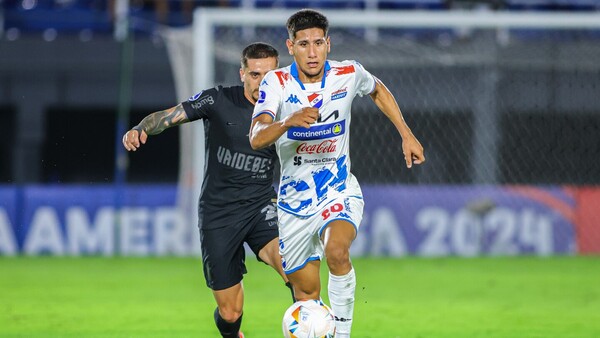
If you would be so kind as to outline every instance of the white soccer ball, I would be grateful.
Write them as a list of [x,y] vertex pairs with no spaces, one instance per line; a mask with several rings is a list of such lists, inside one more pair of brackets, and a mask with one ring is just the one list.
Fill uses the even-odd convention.
[[284,337],[289,338],[331,338],[335,337],[335,320],[331,309],[320,300],[310,300],[306,301],[298,301],[288,308],[283,317],[283,327]]

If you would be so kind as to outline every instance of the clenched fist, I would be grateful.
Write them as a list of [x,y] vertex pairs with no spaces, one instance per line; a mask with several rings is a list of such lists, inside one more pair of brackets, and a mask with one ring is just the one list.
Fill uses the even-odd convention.
[[122,138],[122,142],[126,150],[131,151],[136,151],[141,145],[146,143],[148,136],[145,131],[140,128],[133,128],[126,133]]

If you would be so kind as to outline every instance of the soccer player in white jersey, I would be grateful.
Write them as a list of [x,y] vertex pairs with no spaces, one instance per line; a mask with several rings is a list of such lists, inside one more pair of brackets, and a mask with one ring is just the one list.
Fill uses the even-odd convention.
[[262,81],[249,135],[252,148],[260,149],[275,143],[281,166],[281,177],[278,196],[280,250],[284,270],[293,286],[296,300],[320,299],[320,260],[325,256],[329,270],[328,291],[332,309],[336,317],[336,336],[340,338],[350,337],[356,280],[349,255],[350,247],[357,234],[364,206],[360,186],[350,171],[349,144],[351,104],[355,96],[369,95],[396,127],[402,138],[402,148],[408,168],[425,161],[423,148],[405,122],[394,97],[382,82],[370,74],[358,62],[326,60],[331,47],[327,18],[316,10],[304,9],[293,14],[287,21],[289,38],[286,42],[289,52],[294,58],[292,65],[269,72]]

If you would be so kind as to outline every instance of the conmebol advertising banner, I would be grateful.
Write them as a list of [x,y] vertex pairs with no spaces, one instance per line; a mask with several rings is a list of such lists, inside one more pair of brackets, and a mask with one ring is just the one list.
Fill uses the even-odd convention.
[[417,186],[413,187],[369,186],[363,189],[366,213],[354,251],[372,254],[398,256],[405,255],[434,256],[457,255],[461,256],[534,254],[541,255],[574,253],[576,249],[574,226],[572,216],[575,206],[574,200],[567,191],[557,188],[498,187],[474,186]]
[[[600,202],[599,189],[586,189],[586,196],[597,198],[597,202],[585,200],[585,208],[578,207],[581,203],[577,189],[557,187],[501,186],[364,186],[365,213],[358,236],[352,247],[352,255],[403,256],[407,255],[432,256],[518,255],[523,254],[542,255],[578,253],[582,240],[576,236],[578,224],[585,226],[585,234],[594,233],[594,224],[598,224],[598,212],[588,206]],[[200,255],[196,224],[189,224],[184,216],[175,209],[176,185],[127,186],[120,190],[112,186],[82,186],[27,186],[20,188],[9,186],[0,187],[0,255],[24,254],[29,255]],[[584,253],[592,252],[599,247],[600,236],[586,237]]]
[[19,249],[16,242],[15,233],[17,222],[17,189],[12,187],[6,188],[0,187],[0,255],[13,255],[17,253]]
[[[18,196],[12,194],[17,201],[11,203],[19,207],[4,211],[9,215],[7,225],[0,215],[0,229],[12,229],[16,243],[9,244],[10,240],[0,240],[0,254],[11,253],[6,248],[16,244],[19,252],[29,255],[130,255],[134,256],[157,255],[187,255],[199,253],[198,233],[196,225],[188,224],[174,206],[176,198],[176,185],[131,186],[118,189],[112,186],[81,186],[30,186],[23,188]],[[11,188],[1,189],[0,197],[10,196]],[[5,203],[4,199],[0,211],[1,215]],[[0,230],[0,237],[6,231]]]

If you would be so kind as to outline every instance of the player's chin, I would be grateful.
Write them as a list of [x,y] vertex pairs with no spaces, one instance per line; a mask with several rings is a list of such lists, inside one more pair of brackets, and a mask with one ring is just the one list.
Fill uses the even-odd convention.
[[310,76],[318,76],[321,72],[322,68],[316,67],[317,68],[310,67],[305,71],[305,75],[306,74]]

